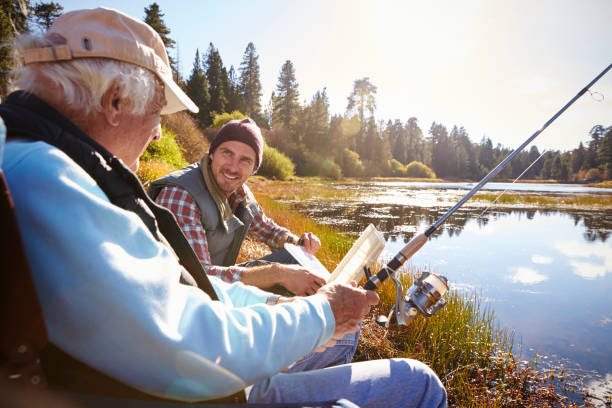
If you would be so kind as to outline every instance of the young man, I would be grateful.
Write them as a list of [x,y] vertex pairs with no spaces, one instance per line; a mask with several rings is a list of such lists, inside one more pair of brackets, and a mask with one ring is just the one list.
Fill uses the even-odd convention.
[[374,292],[339,284],[323,285],[313,296],[282,299],[275,305],[266,305],[272,294],[240,283],[229,284],[214,277],[208,278],[170,213],[151,202],[132,171],[149,142],[160,136],[159,114],[197,108],[173,81],[167,55],[161,38],[145,23],[109,8],[72,11],[59,17],[43,37],[22,36],[16,45],[25,65],[14,71],[16,89],[0,107],[0,116],[6,123],[7,139],[2,167],[14,199],[16,215],[52,347],[40,359],[51,387],[76,391],[188,401],[206,400],[227,396],[250,386],[249,402],[312,402],[346,398],[360,405],[413,406],[446,406],[445,390],[428,367],[412,360],[379,360],[293,374],[279,374],[289,363],[356,330],[362,317],[379,299]]
[[[210,144],[209,153],[200,161],[153,182],[148,192],[156,202],[172,211],[207,273],[221,278],[228,282],[238,281],[265,289],[279,284],[297,295],[311,295],[325,283],[323,279],[301,267],[282,249],[285,242],[297,243],[298,239],[288,230],[279,226],[264,213],[245,183],[260,167],[263,156],[263,139],[259,128],[251,118],[232,120],[222,127]],[[279,252],[266,257],[256,266],[234,265],[241,246],[247,233]],[[321,246],[319,239],[313,233],[303,233],[299,241],[309,253],[315,254]]]
[[[257,171],[263,158],[263,140],[260,129],[251,118],[241,120],[232,120],[222,127],[211,142],[208,153],[199,163],[195,163],[151,183],[149,194],[156,202],[172,211],[176,219],[207,273],[231,282],[240,281],[266,290],[278,284],[299,295],[313,295],[326,281],[299,265],[282,246],[286,242],[298,242],[295,236],[286,229],[279,226],[266,216],[246,184],[247,179]],[[350,363],[356,351],[359,335],[358,331],[338,340],[336,345],[320,353],[310,353],[289,367],[289,373]],[[248,233],[273,248],[275,252],[259,260],[240,265],[234,265],[244,239]],[[314,254],[321,246],[319,239],[313,233],[304,233],[299,240],[307,251]]]

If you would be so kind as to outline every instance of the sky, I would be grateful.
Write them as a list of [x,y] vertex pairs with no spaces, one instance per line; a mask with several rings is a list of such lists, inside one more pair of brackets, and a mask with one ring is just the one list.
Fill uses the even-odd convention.
[[[415,116],[425,135],[434,121],[445,125],[449,131],[455,126],[464,126],[474,143],[485,137],[514,149],[530,136],[612,62],[612,0],[514,0],[502,1],[480,0],[401,1],[331,0],[207,0],[177,1],[157,0],[177,48],[169,54],[178,59],[182,76],[189,77],[197,48],[203,55],[211,42],[219,51],[225,66],[238,69],[248,42],[253,42],[259,56],[260,76],[263,89],[262,105],[267,105],[283,64],[289,59],[294,65],[302,103],[310,102],[316,91],[326,88],[332,114],[344,114],[354,81],[366,77],[377,87],[375,116],[379,120],[405,121]],[[595,95],[585,94],[533,142],[542,150],[570,150],[589,140],[588,131],[595,125],[612,126],[612,70],[590,89]],[[65,12],[76,9],[103,6],[114,8],[141,20],[151,0],[118,1],[60,0]]]

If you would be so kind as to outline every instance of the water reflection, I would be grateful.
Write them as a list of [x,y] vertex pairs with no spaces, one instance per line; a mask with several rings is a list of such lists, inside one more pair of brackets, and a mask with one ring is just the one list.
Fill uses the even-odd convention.
[[566,256],[573,259],[570,263],[573,269],[573,273],[585,279],[595,279],[599,277],[604,277],[606,273],[612,271],[612,251],[609,250],[609,247],[601,243],[587,244],[576,241],[557,241],[554,248]]
[[[375,225],[378,230],[384,232],[386,240],[402,238],[406,243],[415,234],[425,229],[436,221],[448,211],[448,207],[429,207],[400,205],[353,203],[336,203],[332,205],[316,200],[301,201],[293,204],[295,208],[325,224],[338,226],[345,231],[354,235],[360,234],[370,223]],[[584,239],[590,242],[600,241],[605,242],[609,238],[612,227],[612,211],[561,210],[537,209],[496,208],[494,212],[490,212],[475,220],[480,228],[486,226],[491,218],[515,215],[520,219],[532,220],[537,214],[544,215],[566,214],[571,217],[575,226],[582,226]],[[450,236],[459,236],[466,223],[480,213],[470,207],[457,210],[432,236],[436,237],[443,234]]]

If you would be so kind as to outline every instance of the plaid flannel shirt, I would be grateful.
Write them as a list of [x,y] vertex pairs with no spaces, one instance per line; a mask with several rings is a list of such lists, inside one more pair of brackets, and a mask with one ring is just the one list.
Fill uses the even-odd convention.
[[[207,274],[216,276],[227,282],[241,281],[242,269],[233,265],[228,267],[212,265],[205,231],[201,221],[201,213],[199,208],[188,191],[178,186],[167,186],[161,190],[155,201],[159,204],[169,209],[174,215],[184,234],[197,255]],[[266,216],[261,207],[257,203],[255,216],[247,233],[257,240],[266,244],[273,249],[281,249],[290,231],[279,226],[271,219]],[[241,186],[229,199],[230,206],[234,211],[245,198],[244,190]]]

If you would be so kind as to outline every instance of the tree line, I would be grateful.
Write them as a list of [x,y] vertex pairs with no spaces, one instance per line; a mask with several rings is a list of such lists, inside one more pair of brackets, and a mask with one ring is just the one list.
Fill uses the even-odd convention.
[[[267,145],[274,148],[292,161],[297,175],[327,177],[337,179],[344,177],[406,176],[477,180],[483,177],[513,150],[498,143],[495,147],[489,136],[473,143],[467,130],[460,126],[447,127],[434,121],[424,133],[416,117],[410,117],[406,120],[381,120],[375,116],[377,87],[366,77],[354,80],[344,114],[331,114],[326,89],[317,90],[308,102],[300,103],[300,94],[293,63],[288,59],[280,68],[277,84],[268,102],[262,106],[259,58],[254,43],[248,42],[238,68],[224,66],[219,50],[211,42],[202,54],[196,49],[191,71],[186,78],[182,78],[178,62],[178,45],[170,37],[171,32],[163,20],[164,15],[156,2],[144,8],[144,20],[159,33],[167,49],[175,79],[201,110],[192,116],[203,131],[212,127],[215,116],[229,113],[235,116],[242,114],[252,117],[262,128]],[[577,148],[567,152],[553,151],[540,152],[536,146],[518,154],[499,174],[500,179],[522,178],[576,182],[612,179],[612,126],[595,124],[589,133],[590,139],[585,147],[581,142]],[[2,10],[0,17],[3,41],[8,38],[5,32],[28,30],[28,22],[42,28],[47,27],[63,10],[58,2],[40,3],[31,7],[27,1],[1,0]],[[32,12],[29,18],[22,18],[24,7]],[[6,67],[2,66],[2,77],[3,85]]]

